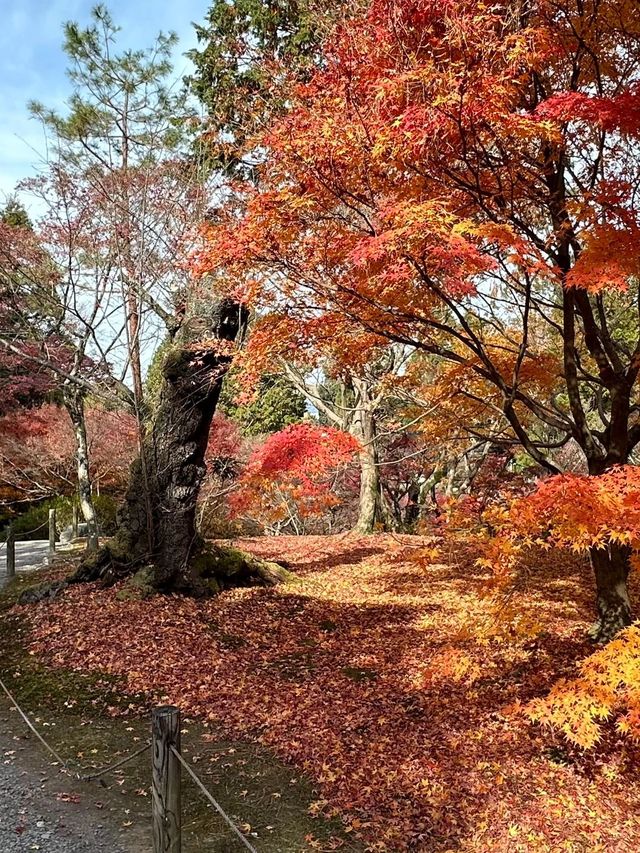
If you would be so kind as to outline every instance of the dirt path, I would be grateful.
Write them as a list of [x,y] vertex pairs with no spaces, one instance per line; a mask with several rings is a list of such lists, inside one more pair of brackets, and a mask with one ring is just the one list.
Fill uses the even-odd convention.
[[0,755],[2,763],[0,770],[0,850],[4,853],[20,853],[39,850],[48,853],[148,853],[152,847],[147,829],[131,823],[111,793],[95,783],[81,783],[62,773],[48,761],[42,748],[28,732],[6,702],[0,703]]

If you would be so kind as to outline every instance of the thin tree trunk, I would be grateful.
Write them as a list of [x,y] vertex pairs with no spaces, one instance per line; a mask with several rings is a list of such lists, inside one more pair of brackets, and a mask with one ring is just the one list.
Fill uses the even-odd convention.
[[87,550],[91,552],[98,551],[98,531],[97,520],[92,498],[87,435],[83,393],[77,388],[69,385],[64,388],[64,404],[70,417],[73,426],[76,448],[76,460],[79,503],[83,518],[87,526]]
[[358,512],[358,518],[354,530],[362,534],[369,534],[374,531],[378,515],[379,487],[379,475],[374,456],[370,447],[366,447],[359,455],[360,473],[360,490]]
[[359,456],[360,478],[360,490],[357,522],[354,528],[354,532],[367,535],[373,533],[377,523],[381,521],[381,490],[377,448],[375,415],[367,406],[368,401],[365,381],[354,380],[354,386],[357,392],[360,406],[354,414],[351,432],[361,445]]
[[414,529],[418,522],[420,517],[420,504],[421,490],[419,482],[415,481],[410,484],[407,493],[407,498],[408,502],[405,509],[404,516],[404,529],[410,531]]
[[352,382],[356,395],[356,402],[354,415],[350,430],[352,435],[360,442],[362,448],[359,454],[360,476],[360,490],[358,519],[354,528],[354,532],[367,535],[373,533],[376,528],[387,531],[395,529],[397,524],[384,495],[380,473],[377,430],[376,403],[371,399],[369,386],[367,380],[353,377]]

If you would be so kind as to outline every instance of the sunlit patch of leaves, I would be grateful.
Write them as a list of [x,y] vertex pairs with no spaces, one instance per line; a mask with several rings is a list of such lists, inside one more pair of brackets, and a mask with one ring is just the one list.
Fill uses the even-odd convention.
[[[477,554],[455,542],[440,541],[433,564],[427,560],[434,539],[381,535],[372,537],[286,537],[245,540],[241,545],[260,556],[285,558],[299,581],[274,589],[231,589],[206,602],[167,595],[141,601],[119,601],[116,590],[87,586],[70,588],[60,600],[19,610],[31,627],[31,653],[59,667],[120,675],[129,692],[146,692],[150,702],[171,702],[233,736],[261,743],[312,777],[320,791],[312,812],[342,817],[347,831],[370,851],[476,851],[636,850],[640,839],[640,790],[636,747],[620,736],[603,740],[589,759],[540,726],[533,726],[522,710],[533,702],[542,722],[553,722],[553,684],[576,679],[576,662],[592,651],[583,637],[590,593],[588,576],[580,560],[543,551],[531,552],[530,586],[519,590],[520,611],[534,613],[544,628],[534,636],[474,630],[486,616],[486,572],[473,564]],[[593,665],[585,663],[578,677],[584,692],[593,681]],[[615,653],[615,644],[599,654]],[[314,849],[315,835],[306,841]]]

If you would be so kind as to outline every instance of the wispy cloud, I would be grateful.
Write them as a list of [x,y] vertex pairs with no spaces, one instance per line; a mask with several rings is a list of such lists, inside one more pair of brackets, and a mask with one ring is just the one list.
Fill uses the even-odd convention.
[[[62,50],[62,24],[69,19],[83,24],[88,22],[91,8],[96,3],[83,0],[3,0],[3,24],[0,35],[0,197],[11,193],[17,181],[36,173],[44,152],[44,138],[39,123],[29,118],[27,102],[36,99],[49,106],[63,109],[70,90],[65,72],[66,58]],[[183,52],[196,44],[192,23],[202,21],[209,4],[206,0],[184,0],[180,3],[158,3],[153,0],[115,0],[107,4],[122,30],[119,41],[123,47],[138,48],[149,46],[158,30],[175,31],[180,39],[175,56],[176,74],[181,77],[189,68]]]

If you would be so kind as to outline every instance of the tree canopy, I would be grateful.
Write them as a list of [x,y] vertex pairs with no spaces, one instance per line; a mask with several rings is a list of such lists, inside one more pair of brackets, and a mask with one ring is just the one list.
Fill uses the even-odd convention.
[[[31,104],[52,142],[44,172],[22,184],[40,200],[37,218],[11,197],[0,215],[0,496],[7,509],[77,491],[89,528],[88,549],[68,573],[32,593],[33,650],[71,668],[105,670],[125,678],[129,689],[183,702],[185,710],[274,748],[322,787],[311,813],[342,816],[345,836],[305,840],[312,849],[338,849],[355,839],[370,851],[464,850],[468,853],[635,850],[640,838],[637,739],[640,735],[640,650],[633,572],[640,566],[640,6],[636,0],[360,0],[321,5],[314,0],[213,0],[189,53],[193,73],[177,82],[171,66],[177,39],[162,32],[147,50],[120,50],[118,27],[104,6],[95,7],[88,25],[64,25],[72,97],[61,111]],[[91,503],[100,486],[122,496],[113,537],[99,542]],[[97,624],[114,646],[92,635]]]

